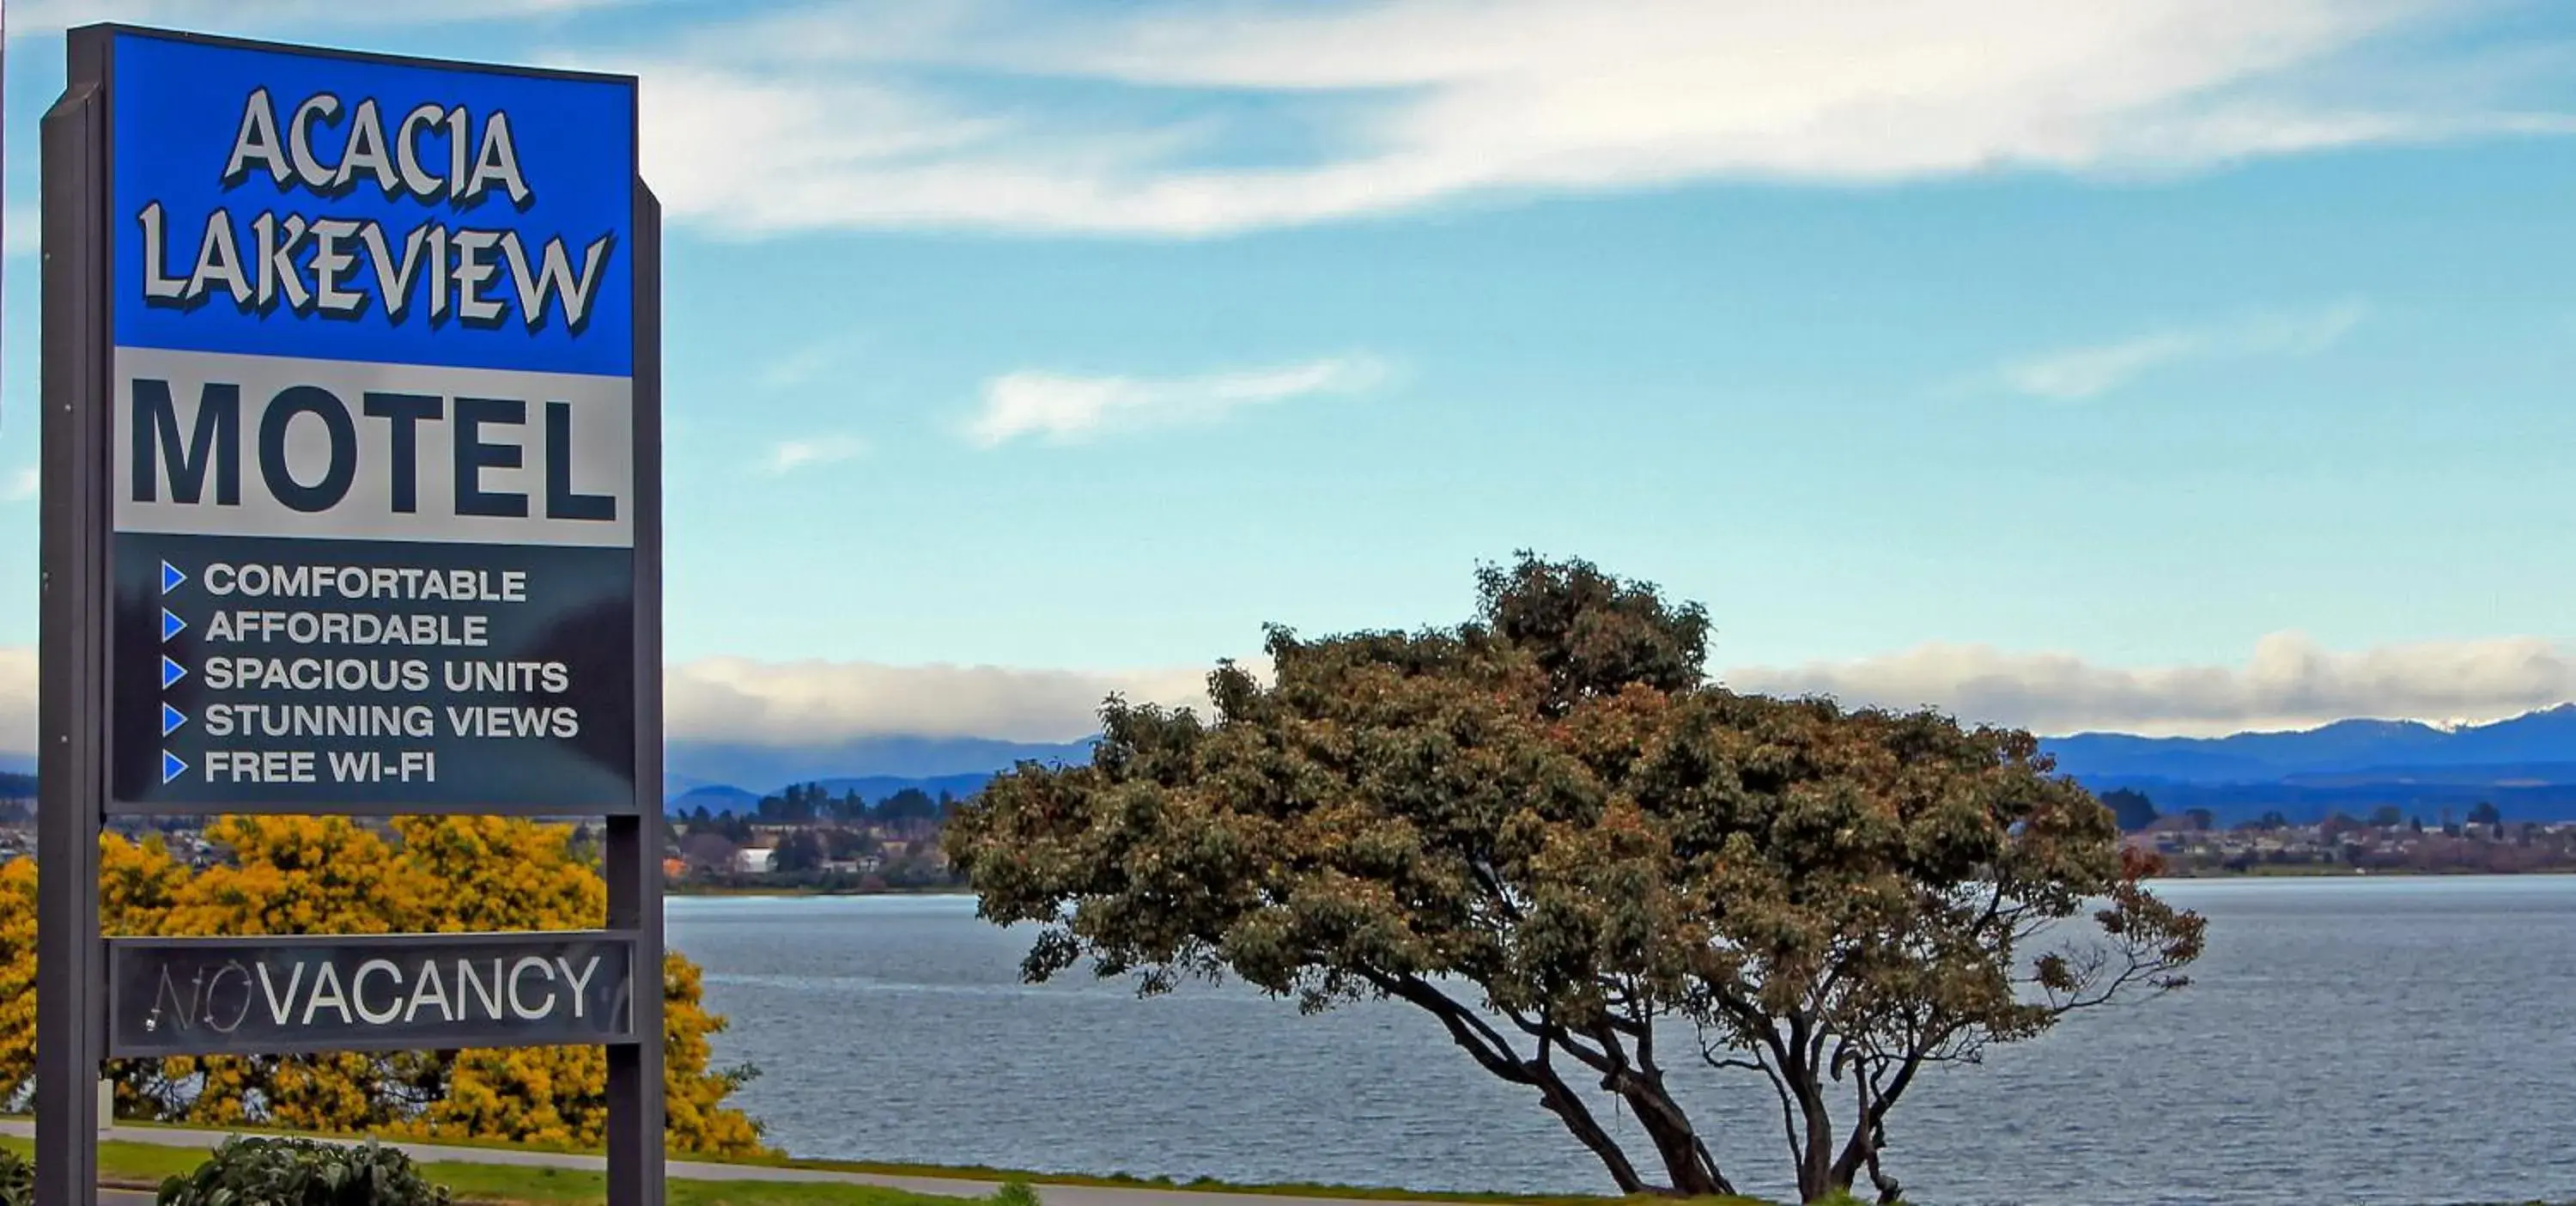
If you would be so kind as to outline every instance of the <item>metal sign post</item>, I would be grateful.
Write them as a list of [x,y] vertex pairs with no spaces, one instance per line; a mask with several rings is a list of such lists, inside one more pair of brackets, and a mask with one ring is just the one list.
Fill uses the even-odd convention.
[[[70,31],[65,93],[43,122],[43,476],[37,1140],[40,1203],[63,1206],[95,1200],[95,1091],[107,1057],[594,1044],[608,1049],[610,1202],[658,1206],[662,1192],[659,213],[637,172],[634,78],[363,55],[105,25]],[[97,836],[108,817],[226,813],[598,815],[606,818],[607,928],[578,933],[104,939],[98,931]]]

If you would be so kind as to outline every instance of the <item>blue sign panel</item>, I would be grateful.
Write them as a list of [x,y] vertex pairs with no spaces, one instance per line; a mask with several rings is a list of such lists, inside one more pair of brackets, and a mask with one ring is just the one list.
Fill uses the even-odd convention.
[[631,219],[636,168],[636,93],[631,80],[437,68],[358,58],[251,49],[126,32],[115,41],[114,195],[118,346],[621,376],[632,373]]
[[274,810],[627,812],[636,805],[635,83],[632,79],[370,58],[119,29],[110,54],[113,471],[110,809],[162,813]]

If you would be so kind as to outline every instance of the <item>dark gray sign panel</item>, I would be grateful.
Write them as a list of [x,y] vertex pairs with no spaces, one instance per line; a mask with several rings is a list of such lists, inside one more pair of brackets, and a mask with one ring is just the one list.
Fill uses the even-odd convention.
[[595,932],[571,933],[163,939],[109,938],[109,1052],[114,1057],[281,1053],[327,1050],[426,1049],[632,1043],[633,936]]
[[636,811],[638,488],[634,80],[468,68],[118,31],[113,35],[107,204],[112,616],[109,813],[261,811],[616,813]]

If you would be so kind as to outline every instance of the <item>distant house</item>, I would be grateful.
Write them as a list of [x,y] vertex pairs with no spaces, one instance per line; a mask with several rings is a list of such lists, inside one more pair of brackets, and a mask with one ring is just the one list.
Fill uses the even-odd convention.
[[734,870],[741,874],[768,874],[774,869],[775,848],[754,848],[739,849],[735,854]]

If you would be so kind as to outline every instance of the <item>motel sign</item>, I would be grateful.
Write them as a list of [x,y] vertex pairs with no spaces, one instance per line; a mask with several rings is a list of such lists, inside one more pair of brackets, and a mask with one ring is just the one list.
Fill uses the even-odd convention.
[[[634,78],[366,55],[101,24],[70,31],[65,92],[43,121],[43,469],[37,1190],[44,1206],[95,1201],[95,1091],[108,1058],[591,1043],[609,1051],[609,1199],[620,1206],[659,1206],[662,1190],[659,591],[659,207],[637,173],[637,83]],[[228,813],[596,815],[606,819],[608,925],[587,932],[102,938],[98,930],[97,837],[108,818]]]

